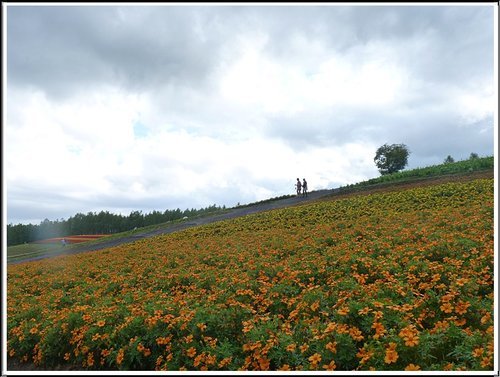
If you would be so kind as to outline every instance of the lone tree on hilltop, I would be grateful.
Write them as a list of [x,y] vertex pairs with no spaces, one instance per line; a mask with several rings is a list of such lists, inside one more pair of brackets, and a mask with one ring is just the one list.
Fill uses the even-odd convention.
[[402,170],[407,165],[410,152],[405,144],[393,144],[391,145],[385,144],[378,148],[375,156],[374,161],[379,171],[383,175],[391,174]]
[[454,158],[450,155],[448,155],[444,161],[444,164],[453,163],[455,162]]

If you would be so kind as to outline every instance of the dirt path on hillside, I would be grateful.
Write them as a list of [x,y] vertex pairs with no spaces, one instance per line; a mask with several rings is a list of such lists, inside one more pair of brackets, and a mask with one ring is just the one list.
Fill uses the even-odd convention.
[[259,203],[249,206],[230,209],[226,213],[190,219],[180,223],[168,224],[157,229],[119,238],[112,239],[103,241],[93,245],[84,244],[76,245],[57,254],[53,253],[9,262],[9,264],[14,264],[28,262],[62,255],[66,255],[99,250],[133,242],[142,239],[175,232],[197,226],[235,218],[280,208],[295,206],[310,203],[315,201],[332,199],[332,200],[359,195],[367,195],[380,192],[387,192],[429,185],[458,181],[467,181],[484,178],[494,178],[494,171],[486,171],[474,172],[466,174],[444,176],[416,179],[410,182],[396,183],[391,182],[372,186],[364,188],[358,188],[348,192],[340,189],[330,189],[313,191],[309,193],[307,197],[292,197],[269,202]]

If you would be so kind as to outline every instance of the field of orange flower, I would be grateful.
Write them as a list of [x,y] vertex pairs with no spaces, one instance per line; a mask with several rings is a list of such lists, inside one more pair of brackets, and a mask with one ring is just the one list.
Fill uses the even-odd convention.
[[126,370],[493,370],[493,300],[494,223],[493,179],[486,179],[333,200],[267,212],[203,226],[100,251],[52,258],[40,261],[8,266],[8,358],[47,369],[66,364],[82,369]]

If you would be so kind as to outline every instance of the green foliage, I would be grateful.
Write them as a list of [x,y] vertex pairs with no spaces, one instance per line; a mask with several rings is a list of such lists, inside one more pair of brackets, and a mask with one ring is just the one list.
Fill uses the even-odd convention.
[[482,171],[494,169],[494,160],[493,156],[480,158],[464,160],[456,162],[436,165],[399,172],[374,178],[351,185],[340,187],[340,191],[350,191],[354,189],[386,183],[393,183],[407,181],[414,179],[434,177],[445,175],[460,174],[464,174],[476,171]]
[[377,167],[382,175],[392,174],[401,170],[407,165],[410,152],[405,144],[393,144],[391,145],[385,144],[378,148],[375,156],[374,161]]

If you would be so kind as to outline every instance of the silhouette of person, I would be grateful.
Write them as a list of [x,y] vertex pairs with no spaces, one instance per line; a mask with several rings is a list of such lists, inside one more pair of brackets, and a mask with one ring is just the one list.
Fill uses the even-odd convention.
[[296,190],[297,194],[298,197],[301,193],[301,191],[302,185],[299,178],[297,178],[297,181],[295,185]]
[[308,190],[307,183],[307,182],[304,177],[303,179],[302,186],[302,190],[303,196],[307,197],[307,188]]

